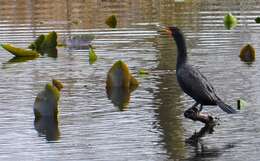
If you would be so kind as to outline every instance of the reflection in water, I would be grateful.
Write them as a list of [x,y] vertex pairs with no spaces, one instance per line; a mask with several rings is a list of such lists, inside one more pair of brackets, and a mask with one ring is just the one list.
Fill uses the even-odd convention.
[[[162,141],[165,145],[165,147],[171,158],[171,159],[178,160],[185,158],[186,154],[184,139],[184,133],[181,120],[182,114],[182,107],[178,104],[180,97],[181,93],[179,88],[177,84],[175,75],[168,73],[161,75],[158,81],[160,84],[158,85],[159,91],[155,95],[155,99],[161,101],[156,111],[159,123],[159,125],[163,132]],[[157,40],[158,46],[156,47],[160,50],[160,54],[161,59],[158,65],[158,70],[171,70],[171,73],[174,73],[176,60],[175,49],[174,49],[170,39],[165,35],[160,35]],[[170,44],[170,48],[163,47],[167,44]],[[166,90],[165,87],[169,87]]]
[[35,129],[38,133],[40,137],[45,137],[47,141],[55,141],[59,140],[60,136],[60,133],[58,123],[58,119],[55,117],[50,117],[44,116],[46,117],[41,117],[37,119],[34,120],[34,127]]
[[119,108],[119,110],[121,110],[122,111],[127,109],[130,98],[130,93],[131,93],[130,89],[126,88],[117,87],[114,87],[110,88],[106,88],[107,90],[106,89],[108,99],[110,99],[115,106]]
[[7,61],[8,65],[10,63],[17,63],[26,62],[27,61],[36,59],[38,57],[14,57]]

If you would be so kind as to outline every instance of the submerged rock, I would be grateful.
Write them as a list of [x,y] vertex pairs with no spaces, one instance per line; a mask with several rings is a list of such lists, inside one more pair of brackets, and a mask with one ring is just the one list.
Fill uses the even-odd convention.
[[47,83],[44,90],[39,93],[36,98],[34,104],[34,110],[35,118],[47,117],[57,117],[58,111],[58,102],[60,98],[60,92],[63,87],[63,84],[58,80],[53,79],[52,82],[53,83]]
[[252,45],[248,44],[247,44],[241,48],[239,57],[240,57],[241,60],[247,62],[251,62],[255,61],[255,57],[256,53],[254,47]]

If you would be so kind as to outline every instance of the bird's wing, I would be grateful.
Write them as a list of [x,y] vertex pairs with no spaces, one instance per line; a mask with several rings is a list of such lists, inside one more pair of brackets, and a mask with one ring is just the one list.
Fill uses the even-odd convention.
[[216,99],[216,96],[215,91],[213,87],[210,83],[200,72],[200,71],[193,67],[189,65],[186,65],[178,70],[177,73],[177,78],[180,85],[183,90],[183,91],[196,100],[207,101],[205,102],[210,102]]

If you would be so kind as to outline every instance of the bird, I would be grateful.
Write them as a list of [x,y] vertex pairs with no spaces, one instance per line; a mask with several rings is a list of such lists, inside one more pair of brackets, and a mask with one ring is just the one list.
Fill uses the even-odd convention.
[[182,32],[178,27],[172,26],[164,29],[172,36],[175,41],[177,48],[177,53],[176,74],[177,80],[182,90],[188,95],[193,98],[196,102],[192,105],[192,109],[196,108],[199,104],[200,106],[199,111],[202,111],[204,105],[211,105],[209,106],[217,105],[224,111],[229,114],[236,113],[237,111],[233,108],[222,101],[220,97],[218,97],[212,85],[202,73],[197,69],[188,63],[187,49],[186,46],[185,38]]

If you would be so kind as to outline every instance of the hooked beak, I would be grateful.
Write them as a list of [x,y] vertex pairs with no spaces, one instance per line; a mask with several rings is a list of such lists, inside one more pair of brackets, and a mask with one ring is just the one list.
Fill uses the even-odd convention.
[[170,31],[169,27],[161,26],[159,26],[159,30],[160,29],[165,32],[169,35],[171,36],[172,34],[171,29]]

